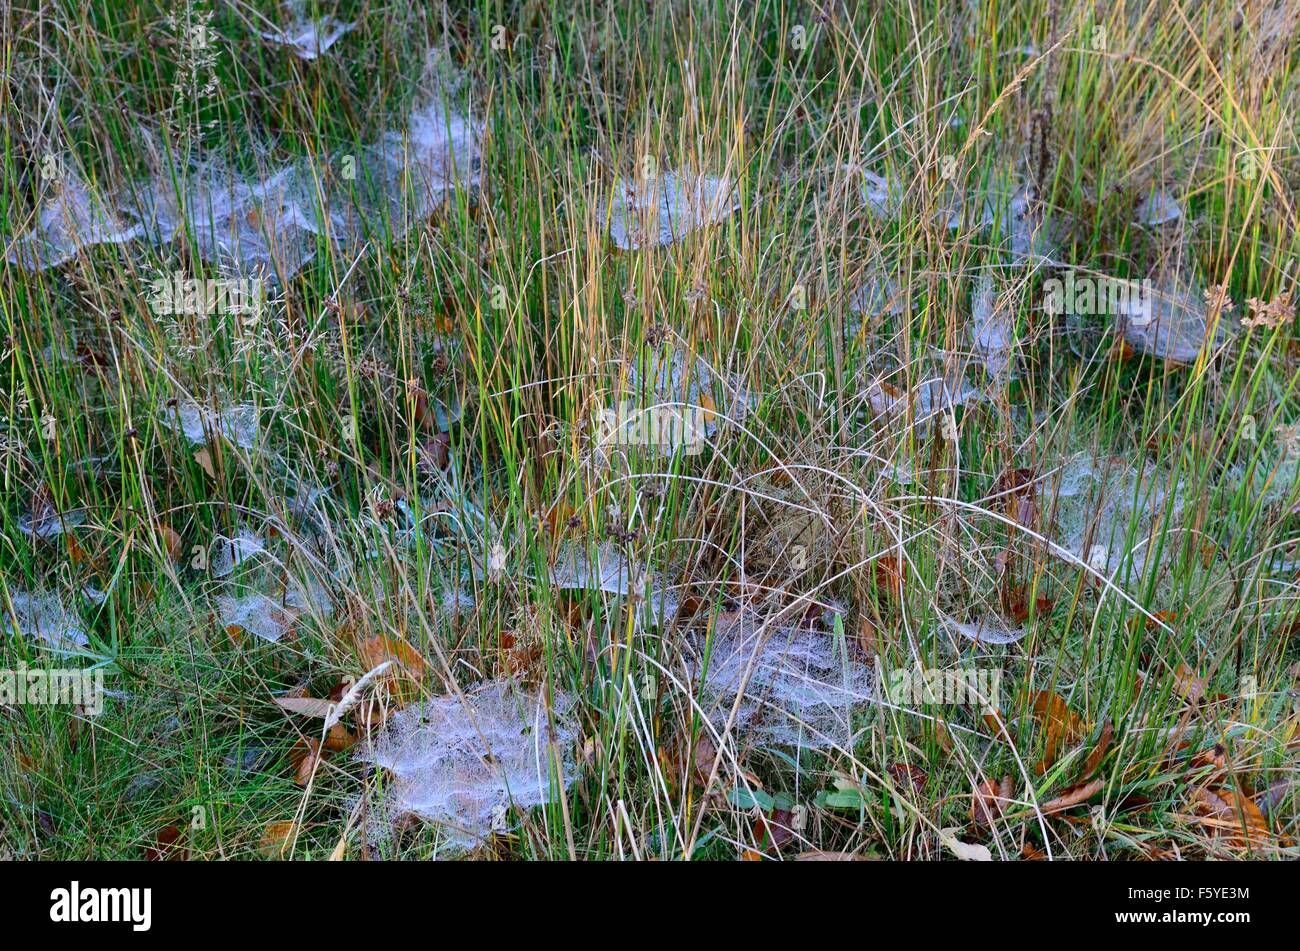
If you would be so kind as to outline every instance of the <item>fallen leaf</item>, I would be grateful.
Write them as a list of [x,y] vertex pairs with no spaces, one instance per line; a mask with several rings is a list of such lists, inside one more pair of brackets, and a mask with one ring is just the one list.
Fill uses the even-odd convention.
[[902,560],[896,556],[885,556],[878,559],[875,564],[875,579],[878,590],[887,597],[897,602],[901,600],[903,583]]
[[1086,760],[1082,776],[1084,780],[1091,778],[1098,770],[1113,741],[1114,731],[1112,722],[1108,719],[1104,723],[1097,744],[1089,754]]
[[309,737],[296,744],[291,760],[295,766],[295,780],[301,787],[309,785],[321,758],[321,744],[319,740],[313,737]]
[[1194,815],[1201,824],[1214,831],[1228,833],[1235,844],[1245,847],[1259,846],[1269,843],[1271,836],[1267,822],[1258,806],[1247,797],[1233,790],[1221,786],[1212,788],[1203,787],[1196,790],[1191,801]]
[[779,849],[794,838],[793,815],[789,810],[774,808],[768,812],[760,812],[754,824],[754,835],[766,849]]
[[1208,679],[1198,678],[1192,670],[1185,664],[1180,663],[1174,672],[1174,686],[1179,696],[1193,704],[1198,703],[1204,695],[1208,685]]
[[215,479],[216,475],[210,451],[205,447],[194,452],[193,458],[210,478]]
[[706,735],[700,735],[695,743],[693,764],[695,780],[701,786],[706,785],[711,775],[715,765],[717,756],[716,748],[711,738]]
[[263,854],[270,858],[277,859],[284,858],[292,848],[293,843],[297,836],[298,826],[296,821],[287,820],[268,823],[264,827],[260,842],[260,848]]
[[421,654],[411,645],[403,640],[376,635],[363,642],[359,647],[359,652],[366,668],[371,671],[389,661],[395,661],[407,673],[417,679],[422,678],[428,666]]
[[857,632],[857,645],[864,656],[869,659],[876,657],[879,652],[877,630],[873,622],[864,615],[859,622]]
[[185,847],[183,831],[178,825],[169,825],[160,829],[156,835],[154,844],[146,847],[145,852],[147,861],[170,861],[185,860],[188,856],[188,851]]
[[1044,728],[1044,755],[1034,768],[1038,775],[1044,774],[1056,760],[1063,743],[1076,741],[1083,734],[1084,724],[1082,718],[1072,710],[1064,700],[1055,691],[1036,691],[1032,704],[1033,712]]
[[1066,810],[1072,808],[1085,802],[1102,789],[1104,785],[1104,780],[1099,778],[1087,782],[1078,784],[1069,788],[1059,796],[1052,799],[1041,805],[1040,811],[1043,815],[1047,815]]
[[310,717],[325,718],[333,711],[337,704],[331,700],[307,697],[281,697],[274,700],[277,705],[288,712]]
[[897,785],[905,788],[909,786],[914,794],[921,795],[924,791],[929,778],[927,772],[914,765],[898,763],[893,763],[886,767],[887,772]]
[[1000,817],[1011,803],[1014,793],[1013,781],[1009,775],[999,780],[989,780],[975,786],[972,796],[971,818],[976,826],[991,826],[996,819]]
[[180,562],[184,556],[185,552],[184,542],[179,534],[168,523],[162,523],[159,528],[165,550],[169,559],[174,562]]
[[327,729],[324,744],[325,748],[332,752],[344,752],[356,744],[356,738],[340,723],[336,722]]

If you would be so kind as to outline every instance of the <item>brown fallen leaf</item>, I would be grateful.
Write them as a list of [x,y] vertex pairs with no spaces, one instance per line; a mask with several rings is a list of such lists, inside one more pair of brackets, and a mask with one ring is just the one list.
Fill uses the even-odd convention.
[[869,659],[874,659],[879,652],[877,630],[871,619],[864,615],[859,620],[857,632],[857,645],[863,656]]
[[1085,802],[1104,788],[1104,780],[1099,778],[1070,787],[1059,796],[1052,799],[1040,806],[1040,812],[1044,815],[1048,815],[1073,808]]
[[1043,861],[1047,860],[1047,853],[1042,849],[1027,841],[1023,845],[1021,852],[1021,859],[1028,861]]
[[421,678],[429,666],[418,650],[407,642],[399,639],[377,635],[367,639],[359,645],[358,650],[365,669],[372,669],[391,659],[408,674],[417,679]]
[[309,785],[321,758],[321,744],[319,740],[313,737],[308,737],[295,745],[291,760],[295,766],[295,780],[301,787]]
[[334,723],[325,734],[324,747],[331,752],[344,752],[351,748],[356,742],[356,738],[340,723]]
[[1114,730],[1112,723],[1108,718],[1104,723],[1097,743],[1086,759],[1082,775],[1082,780],[1087,780],[1094,776],[1099,769],[1105,756],[1113,742]]
[[1235,845],[1250,848],[1268,844],[1271,840],[1271,835],[1267,822],[1258,806],[1247,797],[1234,790],[1221,786],[1198,788],[1193,795],[1191,803],[1193,814],[1197,821],[1217,834],[1225,833]]
[[1083,733],[1084,723],[1081,717],[1073,711],[1063,699],[1053,691],[1044,690],[1035,693],[1032,703],[1033,713],[1042,725],[1044,732],[1044,754],[1035,767],[1036,774],[1042,775],[1055,763],[1063,743],[1076,741]]
[[328,717],[337,704],[332,700],[307,697],[286,697],[275,698],[275,703],[282,709],[288,712],[310,717],[323,718]]
[[167,523],[160,523],[159,532],[168,558],[175,563],[181,562],[185,553],[185,547],[182,537]]
[[1161,630],[1163,626],[1171,626],[1177,619],[1177,613],[1173,611],[1162,610],[1154,612],[1150,617],[1143,618],[1143,623],[1146,630],[1150,632]]
[[767,850],[780,849],[794,838],[795,833],[793,828],[794,820],[792,811],[774,808],[768,812],[760,812],[755,821],[753,829],[756,840]]
[[990,779],[975,786],[972,796],[971,819],[976,826],[991,826],[995,820],[1004,814],[1014,795],[1013,779],[1009,776],[1005,776],[999,780]]
[[1198,678],[1192,670],[1185,664],[1180,663],[1174,672],[1174,685],[1178,695],[1192,704],[1198,703],[1204,695],[1208,686],[1208,679]]
[[216,474],[211,453],[207,448],[202,448],[193,453],[193,458],[210,478],[215,479]]
[[429,668],[428,663],[414,646],[399,638],[376,635],[358,644],[358,653],[365,669],[372,670],[390,661],[395,665],[380,677],[377,685],[387,689],[376,690],[376,694],[389,700],[388,707],[400,707],[419,698],[422,681]]
[[259,845],[262,853],[269,858],[282,859],[291,851],[298,832],[298,825],[296,821],[288,820],[271,822],[264,826]]
[[693,772],[696,783],[701,786],[706,785],[713,771],[717,757],[716,746],[708,735],[700,735],[696,741],[694,749]]
[[1024,585],[1004,590],[1003,607],[1007,614],[1018,624],[1022,625],[1029,621],[1031,616],[1040,617],[1050,613],[1055,604],[1054,600],[1041,595],[1032,600],[1033,607],[1031,611],[1029,596]]
[[927,772],[920,768],[911,764],[893,763],[887,766],[886,771],[898,786],[906,789],[910,787],[911,791],[917,795],[923,794],[929,778]]
[[145,849],[146,861],[171,861],[186,860],[188,856],[188,850],[185,845],[183,829],[176,825],[169,825],[160,829],[156,835],[154,843]]
[[883,596],[896,602],[901,601],[903,585],[903,568],[901,559],[896,556],[885,556],[878,559],[875,564],[875,580],[877,588]]

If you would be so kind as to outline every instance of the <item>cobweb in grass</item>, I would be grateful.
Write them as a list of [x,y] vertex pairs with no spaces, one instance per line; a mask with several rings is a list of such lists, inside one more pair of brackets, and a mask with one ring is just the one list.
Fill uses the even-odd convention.
[[660,585],[651,573],[630,563],[627,556],[610,544],[603,544],[592,550],[574,543],[563,549],[552,564],[549,579],[551,586],[559,590],[577,590],[600,591],[622,597],[634,596],[645,599],[652,614],[658,623],[665,624],[675,617],[679,608],[679,599],[665,586]]
[[897,283],[889,277],[885,264],[879,257],[873,257],[849,299],[849,307],[855,313],[870,317],[879,315],[894,316],[903,313],[905,301]]
[[1155,226],[1173,222],[1182,217],[1182,210],[1179,204],[1167,190],[1161,189],[1153,189],[1139,204],[1135,212],[1136,218],[1140,223]]
[[610,237],[617,248],[634,251],[647,244],[669,245],[693,231],[722,221],[738,207],[732,184],[728,178],[670,172],[657,175],[640,182],[621,180],[615,184],[613,200],[607,209]]
[[947,615],[940,614],[939,619],[943,626],[978,644],[991,645],[1005,645],[1015,643],[1024,638],[1028,633],[1028,626],[1012,627],[992,615],[988,615],[975,622],[963,622]]
[[936,373],[909,387],[895,385],[891,380],[899,379],[898,374],[872,379],[860,392],[858,398],[874,415],[889,423],[904,423],[920,432],[928,431],[932,425],[952,415],[957,407],[970,403],[988,401],[988,394],[959,377]]
[[[314,257],[322,228],[316,184],[310,163],[304,160],[279,169],[262,180],[241,176],[222,161],[210,160],[195,170],[184,198],[183,212],[189,236],[203,259],[236,273],[265,275],[272,279],[291,278]],[[182,209],[172,208],[170,216],[180,219]]]
[[972,297],[972,315],[971,332],[975,353],[982,362],[989,377],[996,382],[1004,381],[1010,378],[1016,346],[1015,333],[1015,318],[1010,308],[999,302],[992,275],[986,274],[979,279]]
[[1122,303],[1123,310],[1120,316],[1120,329],[1125,341],[1137,351],[1182,364],[1192,364],[1207,345],[1216,348],[1230,340],[1230,320],[1220,319],[1214,334],[1210,333],[1210,316],[1204,297],[1204,291],[1195,280],[1171,277],[1155,285],[1151,293],[1139,301],[1128,297]]
[[299,611],[288,604],[259,593],[253,593],[241,596],[223,595],[217,598],[218,614],[223,627],[238,627],[258,637],[271,642],[278,642],[295,624]]
[[184,400],[164,410],[164,421],[194,445],[207,445],[212,434],[220,434],[237,446],[244,448],[252,448],[256,442],[259,426],[259,414],[257,408],[250,404],[237,404],[215,410],[190,400]]
[[902,191],[897,182],[869,171],[863,171],[863,181],[862,192],[864,205],[875,217],[882,220],[892,218],[897,215],[902,199]]
[[52,267],[71,259],[80,247],[104,242],[119,243],[141,238],[162,246],[183,235],[200,257],[223,271],[280,282],[289,280],[313,259],[322,240],[354,247],[379,235],[401,236],[428,216],[455,190],[475,188],[479,182],[481,125],[453,111],[436,96],[411,112],[405,133],[390,132],[374,143],[344,150],[319,162],[304,158],[252,175],[239,172],[222,157],[204,156],[181,168],[161,161],[151,180],[132,182],[118,210],[91,193],[78,178],[68,173],[42,208],[35,226],[14,244],[9,259],[32,271]]
[[[42,641],[59,650],[70,650],[88,646],[89,640],[77,612],[67,607],[56,592],[32,593],[11,590],[12,614],[6,613],[6,628],[14,633]],[[0,611],[5,607],[0,597]]]
[[1011,259],[1014,263],[1032,266],[1045,265],[1061,265],[1057,258],[1062,229],[1051,218],[1050,210],[1038,197],[1034,188],[1025,184],[1008,194],[1008,185],[998,185],[993,187],[985,202],[982,221],[985,226],[998,225]]
[[871,669],[850,652],[845,638],[808,627],[764,626],[756,616],[743,611],[717,624],[705,664],[705,641],[699,637],[691,661],[693,677],[700,678],[710,721],[720,730],[725,727],[738,694],[741,698],[735,722],[744,738],[761,740],[771,745],[820,749],[835,747],[850,750],[853,737],[851,710],[872,700],[874,679]]
[[678,348],[668,353],[655,351],[645,355],[642,363],[629,365],[628,385],[633,395],[647,405],[655,403],[699,409],[705,438],[713,438],[722,422],[738,423],[744,420],[753,404],[753,399],[739,379],[719,373],[702,357],[692,357],[684,349]]
[[356,22],[342,22],[329,13],[314,19],[307,17],[303,0],[291,0],[282,5],[286,20],[285,24],[273,31],[260,31],[261,37],[272,43],[289,48],[295,55],[304,60],[314,60],[335,44],[338,40],[356,27]]
[[19,517],[17,524],[19,531],[30,537],[44,540],[59,536],[72,529],[81,526],[86,522],[87,514],[86,509],[74,509],[61,513],[51,508],[49,510],[25,514]]
[[343,210],[344,223],[341,233],[346,240],[359,241],[376,233],[400,237],[426,218],[456,190],[471,190],[479,184],[481,172],[480,140],[483,126],[445,107],[436,97],[423,107],[413,110],[404,133],[389,132],[377,142],[363,148],[357,158],[354,177],[348,181],[344,194],[351,199],[334,203]]
[[1120,581],[1128,571],[1133,582],[1143,578],[1160,550],[1165,557],[1176,540],[1170,531],[1161,547],[1161,526],[1171,529],[1183,512],[1182,487],[1166,473],[1149,466],[1140,473],[1128,460],[1113,457],[1095,460],[1087,456],[1077,456],[1066,463],[1056,477],[1056,520],[1059,526],[1059,544],[1099,572]]
[[484,840],[500,825],[506,808],[511,805],[522,810],[551,802],[558,788],[566,788],[577,778],[572,748],[576,734],[572,699],[558,692],[552,697],[553,730],[544,695],[499,679],[466,691],[460,696],[441,696],[398,711],[389,717],[377,739],[357,753],[359,758],[389,771],[393,781],[386,787],[381,812],[390,820],[409,813],[439,824],[453,846],[468,849]]
[[9,261],[30,270],[39,270],[58,266],[75,257],[81,249],[100,244],[117,244],[134,240],[142,233],[140,226],[123,219],[99,193],[93,191],[73,169],[67,167],[48,189],[39,209],[33,229],[14,243],[8,255]]
[[250,530],[242,529],[230,537],[218,535],[214,540],[210,550],[209,570],[212,576],[219,578],[232,574],[236,567],[265,552],[266,548],[261,539]]

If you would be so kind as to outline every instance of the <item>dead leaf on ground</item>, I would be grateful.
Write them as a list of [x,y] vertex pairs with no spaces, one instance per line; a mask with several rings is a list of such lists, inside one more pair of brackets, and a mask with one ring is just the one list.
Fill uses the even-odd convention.
[[863,615],[859,621],[857,632],[857,645],[862,654],[869,659],[875,658],[879,652],[877,630],[871,619]]
[[1064,743],[1077,741],[1083,734],[1085,725],[1083,719],[1071,709],[1065,701],[1053,691],[1044,690],[1035,693],[1032,703],[1032,709],[1035,716],[1042,725],[1044,733],[1044,755],[1035,767],[1036,774],[1042,775],[1054,764]]
[[344,752],[351,748],[356,742],[356,738],[340,723],[334,723],[326,733],[324,744],[325,748],[331,752]]
[[168,558],[175,563],[181,562],[185,553],[184,543],[180,535],[167,523],[160,523],[159,532]]
[[886,771],[898,786],[909,789],[918,796],[923,794],[929,778],[926,771],[914,765],[899,763],[893,763],[887,766]]
[[275,859],[282,859],[291,851],[293,843],[297,836],[298,828],[297,822],[291,820],[271,822],[265,825],[260,840],[260,850],[265,856]]
[[693,766],[695,779],[698,785],[703,786],[707,784],[715,765],[717,757],[716,747],[711,738],[706,735],[700,735],[695,742]]
[[295,780],[299,786],[307,786],[311,781],[321,758],[321,742],[312,736],[298,742],[295,746],[291,758],[295,768]]
[[1267,822],[1258,806],[1247,797],[1234,790],[1221,786],[1211,788],[1203,787],[1196,790],[1191,799],[1191,805],[1194,817],[1202,825],[1218,834],[1225,834],[1235,844],[1247,848],[1265,845],[1271,841],[1271,834]]
[[1104,723],[1097,744],[1089,754],[1085,763],[1082,779],[1086,780],[1092,777],[1099,769],[1105,756],[1113,742],[1114,730],[1112,722],[1108,718]]
[[188,849],[185,844],[183,830],[178,825],[169,825],[160,829],[155,837],[154,843],[146,847],[145,853],[147,861],[182,861],[188,859]]
[[215,479],[216,474],[211,454],[207,447],[194,452],[193,458],[210,478]]
[[1044,816],[1067,810],[1082,804],[1102,790],[1105,781],[1099,778],[1070,787],[1060,795],[1041,805],[1040,811]]
[[309,697],[286,697],[275,698],[275,703],[282,709],[288,712],[314,718],[325,718],[330,714],[336,705],[335,701]]
[[971,818],[976,826],[991,826],[996,819],[1003,815],[1014,796],[1013,780],[1009,775],[997,780],[991,779],[975,786],[972,796]]
[[903,586],[903,567],[901,559],[896,556],[885,556],[878,559],[875,564],[875,580],[878,591],[885,597],[896,602],[901,601]]
[[1174,673],[1174,686],[1179,696],[1193,704],[1198,703],[1204,695],[1208,686],[1208,680],[1204,678],[1198,678],[1187,664],[1180,663]]
[[774,808],[768,812],[760,812],[755,821],[753,831],[756,839],[766,849],[773,850],[781,848],[794,838],[794,819],[792,811]]

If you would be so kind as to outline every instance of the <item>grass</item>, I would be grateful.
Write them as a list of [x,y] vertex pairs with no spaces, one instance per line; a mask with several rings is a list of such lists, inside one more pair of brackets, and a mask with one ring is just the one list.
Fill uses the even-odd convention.
[[[409,232],[380,220],[355,244],[312,237],[312,261],[275,288],[262,319],[166,317],[148,305],[158,275],[220,278],[191,229],[169,242],[87,246],[54,269],[0,263],[1,604],[27,591],[55,592],[80,612],[89,644],[71,657],[13,629],[0,642],[0,668],[94,667],[105,671],[105,711],[28,703],[0,712],[0,854],[25,858],[423,858],[460,854],[439,824],[384,813],[390,777],[344,750],[312,755],[321,723],[280,709],[277,696],[329,697],[391,654],[404,662],[374,688],[396,707],[507,675],[571,704],[574,778],[537,807],[506,810],[472,858],[786,858],[815,851],[894,859],[950,858],[953,837],[1002,857],[1108,859],[1296,856],[1297,540],[1295,283],[1297,251],[1296,15],[1283,3],[891,3],[415,4],[340,1],[333,13],[358,27],[312,62],[257,38],[280,14],[268,0],[179,7],[121,1],[15,3],[4,9],[0,217],[6,244],[33,226],[48,155],[109,195],[155,171],[214,160],[250,176],[304,160],[323,182],[433,94],[484,124],[478,187],[455,189]],[[810,751],[714,719],[689,650],[745,618],[813,630],[851,664],[878,663],[877,701],[852,710],[852,739]],[[1227,296],[1191,359],[1163,359],[1124,342],[1112,315],[1051,315],[1043,285],[1068,271],[1104,280],[1190,275]],[[644,383],[675,350],[699,356],[749,398],[706,386],[705,411],[729,416],[699,453],[595,445],[594,418],[627,394],[642,408],[663,398]],[[608,209],[622,182],[675,171],[727,177],[737,209],[666,247],[613,248]],[[561,589],[546,578],[571,545],[612,550],[672,588],[684,606],[672,622],[654,621],[639,598]],[[219,619],[219,597],[243,590],[280,598],[327,565],[328,587],[274,644]],[[997,671],[998,708],[886,697],[889,671]],[[193,446],[167,420],[183,402],[256,405],[260,428],[249,446],[215,435]],[[986,275],[1015,342],[1011,373],[991,380],[972,340],[972,298]],[[1053,260],[1029,263],[1007,250],[1015,225],[1004,199],[1032,185]],[[214,539],[255,532],[269,553],[219,578],[208,564]],[[921,396],[939,373],[982,394],[927,422]],[[1029,629],[1004,646],[957,637],[942,617]],[[887,273],[901,305],[852,313],[851,289]],[[42,539],[20,529],[25,515],[85,510],[85,524]],[[1134,212],[1155,187],[1179,200],[1179,220],[1143,225]],[[863,205],[864,171],[894,183],[897,206],[879,216]],[[1088,461],[1101,473],[1081,498],[1061,491],[1061,476]],[[346,741],[382,730],[378,713],[345,717]],[[1251,301],[1275,302],[1279,318],[1245,329]],[[968,214],[955,232],[936,213],[961,194]],[[293,500],[311,487],[324,490],[306,521]],[[193,23],[207,23],[209,47],[182,42]]]

